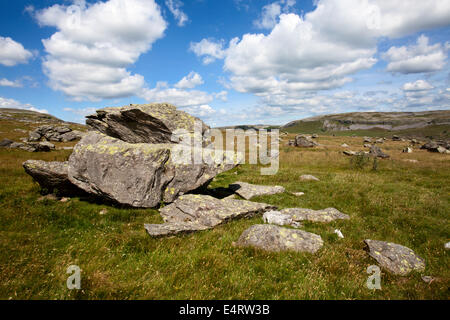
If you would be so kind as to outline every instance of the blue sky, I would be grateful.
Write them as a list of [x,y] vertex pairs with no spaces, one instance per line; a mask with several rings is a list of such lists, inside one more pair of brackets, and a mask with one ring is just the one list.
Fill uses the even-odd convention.
[[111,0],[107,1],[21,0],[0,0],[0,107],[23,108],[48,112],[67,121],[84,122],[84,116],[101,107],[126,105],[130,103],[169,102],[201,118],[213,126],[240,124],[283,124],[292,120],[320,114],[356,111],[412,111],[450,108],[450,68],[448,62],[448,52],[450,48],[450,0],[412,0],[393,1],[383,0],[190,0]]

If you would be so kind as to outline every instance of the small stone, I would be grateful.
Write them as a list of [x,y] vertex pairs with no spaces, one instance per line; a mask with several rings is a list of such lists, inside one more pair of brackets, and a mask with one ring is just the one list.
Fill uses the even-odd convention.
[[292,192],[293,195],[298,196],[302,196],[306,193],[302,192]]
[[343,154],[349,156],[353,156],[357,154],[357,152],[349,150],[345,150],[344,149]]
[[433,282],[434,280],[434,278],[430,276],[423,276],[421,277],[423,281],[429,284]]
[[100,215],[104,215],[108,213],[108,210],[106,208],[102,209],[99,213]]
[[403,159],[403,161],[408,162],[414,163],[418,163],[418,160],[412,159]]
[[312,175],[306,174],[308,175],[302,175],[300,176],[300,180],[307,181],[321,181],[318,178]]
[[60,202],[63,202],[64,203],[69,201],[71,199],[68,197],[65,197],[61,198]]
[[51,201],[58,201],[59,199],[56,195],[52,194],[47,194],[47,195],[39,197],[37,200],[38,201],[50,200]]
[[408,147],[405,148],[401,151],[404,153],[412,153],[412,148]]
[[449,250],[450,248],[450,242],[448,242],[444,245],[445,249]]
[[345,143],[344,142],[341,146],[341,147],[345,147],[346,148],[350,146]]
[[288,226],[292,226],[297,228],[302,226],[301,224],[293,220],[291,216],[284,214],[283,214],[279,211],[268,211],[263,214],[263,220],[265,223],[278,225],[282,226],[286,225]]

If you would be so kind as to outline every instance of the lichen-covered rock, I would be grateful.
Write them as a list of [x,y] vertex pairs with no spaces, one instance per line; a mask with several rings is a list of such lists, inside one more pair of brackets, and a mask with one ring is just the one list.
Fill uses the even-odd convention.
[[250,246],[269,251],[283,251],[290,250],[300,252],[316,253],[323,245],[323,241],[319,235],[296,229],[291,229],[273,225],[265,224],[259,224],[252,226],[243,232],[237,242],[237,245],[245,247]]
[[37,142],[43,139],[49,141],[59,142],[62,141],[64,142],[76,140],[81,138],[81,132],[76,130],[71,131],[73,130],[66,126],[41,125],[37,128],[29,133],[28,141],[33,142]]
[[289,208],[279,211],[283,214],[287,215],[291,217],[293,221],[300,221],[323,222],[329,222],[340,219],[349,219],[350,217],[346,214],[345,214],[334,208],[328,208],[321,210],[315,210],[304,208]]
[[357,155],[357,152],[349,150],[344,150],[343,153],[344,155],[351,156]]
[[425,271],[425,263],[423,259],[416,255],[414,251],[404,246],[398,244],[375,240],[366,239],[364,242],[366,243],[369,251],[369,255],[373,258],[384,268],[393,274],[405,276],[406,275],[413,271]]
[[277,207],[267,204],[227,198],[221,199],[217,199],[207,195],[189,194],[181,196],[172,203],[160,209],[159,211],[165,223],[161,224],[146,224],[145,228],[151,236],[156,237],[203,230],[209,229],[232,219],[248,217],[252,217],[270,210],[276,209]]
[[77,187],[72,184],[68,178],[68,162],[48,162],[40,160],[28,160],[23,163],[24,171],[34,178],[33,179],[39,183],[42,188],[46,189],[50,192],[56,190],[61,193],[74,194],[78,194],[82,192]]
[[279,211],[268,211],[263,214],[263,221],[266,223],[278,225],[283,226],[287,225],[288,226],[296,227],[297,228],[302,226],[301,224],[295,221],[293,221],[292,217],[286,214],[284,214]]
[[209,164],[205,163],[195,164],[188,163],[184,164],[173,162],[172,152],[176,144],[163,144],[129,143],[92,131],[85,135],[75,147],[69,159],[69,178],[72,183],[89,193],[97,195],[119,203],[137,207],[156,207],[161,201],[172,202],[180,195],[207,185],[215,176],[223,171],[233,168],[237,164]]
[[281,186],[276,186],[256,185],[238,181],[229,185],[229,188],[242,197],[248,200],[255,196],[270,195],[281,193],[285,192],[285,188]]
[[177,130],[185,130],[190,133],[194,132],[195,122],[201,123],[202,135],[209,127],[199,119],[177,109],[174,105],[162,103],[162,104],[133,105],[117,108],[105,108],[96,111],[96,114],[87,116],[86,123],[93,128],[109,136],[114,137],[129,143],[173,143],[172,134]]

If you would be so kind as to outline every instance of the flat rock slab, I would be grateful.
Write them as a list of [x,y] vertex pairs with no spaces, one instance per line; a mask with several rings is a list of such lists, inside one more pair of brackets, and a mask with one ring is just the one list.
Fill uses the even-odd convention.
[[276,186],[256,185],[238,181],[234,183],[229,185],[229,188],[242,197],[248,200],[255,196],[270,195],[281,193],[285,192],[285,188],[281,186]]
[[417,255],[416,255],[414,251],[404,246],[398,244],[381,241],[367,239],[363,241],[366,243],[369,250],[369,255],[377,261],[383,268],[387,269],[390,273],[404,276],[408,274],[412,271],[425,271],[425,263],[423,259]]
[[316,253],[323,245],[323,239],[318,235],[301,230],[295,229],[291,229],[273,225],[265,224],[257,224],[259,225],[254,225],[244,231],[237,242],[237,245],[245,247],[249,246],[258,248],[269,251],[285,251],[290,250],[300,252]]
[[346,214],[345,214],[334,208],[328,208],[321,210],[315,210],[304,208],[289,208],[279,211],[283,214],[287,215],[291,217],[293,221],[301,221],[324,222],[329,222],[340,219],[349,219],[350,217]]
[[173,203],[162,208],[159,211],[165,223],[161,224],[146,224],[145,227],[147,231],[151,236],[156,237],[197,231],[209,229],[232,219],[250,217],[272,210],[276,209],[276,207],[268,204],[227,198],[219,199],[206,195],[186,194],[178,198]]

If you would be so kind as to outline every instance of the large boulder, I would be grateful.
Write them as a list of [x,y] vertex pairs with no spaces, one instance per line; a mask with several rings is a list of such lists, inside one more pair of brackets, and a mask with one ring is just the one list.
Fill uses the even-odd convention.
[[92,131],[85,135],[75,147],[69,159],[69,178],[72,183],[87,192],[124,204],[136,207],[155,207],[162,202],[172,202],[180,195],[207,185],[216,175],[232,168],[237,164],[208,164],[203,162],[199,164],[188,163],[184,164],[175,162],[173,158],[173,152],[176,144],[162,144],[130,143]]
[[365,241],[370,256],[376,260],[380,265],[391,273],[404,276],[408,274],[412,271],[425,271],[425,263],[423,259],[415,254],[415,252],[409,248],[398,244],[375,240],[366,239]]
[[252,217],[277,208],[268,204],[227,198],[221,199],[217,199],[207,195],[189,194],[181,196],[172,203],[160,209],[159,211],[165,223],[161,224],[145,224],[145,228],[151,237],[158,237],[209,229],[232,219]]
[[40,160],[28,160],[23,163],[24,171],[34,178],[33,179],[39,183],[41,187],[48,190],[49,192],[58,190],[58,192],[66,194],[78,194],[82,191],[72,184],[68,178],[68,162],[48,162]]
[[257,224],[259,225],[254,225],[244,231],[237,242],[237,245],[245,247],[249,246],[268,251],[283,251],[290,250],[300,252],[316,253],[323,245],[323,240],[319,235],[296,229],[291,229],[274,225],[266,224]]
[[310,139],[310,138],[303,135],[297,135],[295,138],[295,145],[298,147],[314,147],[318,145],[318,144]]
[[170,104],[149,104],[147,105],[134,105],[118,108],[106,108],[97,110],[95,114],[87,116],[86,123],[93,128],[109,136],[114,137],[129,143],[173,143],[173,135],[178,130],[184,130],[190,133],[194,132],[196,122],[200,124],[202,133],[204,133],[209,127],[199,119],[179,110],[174,106]]

